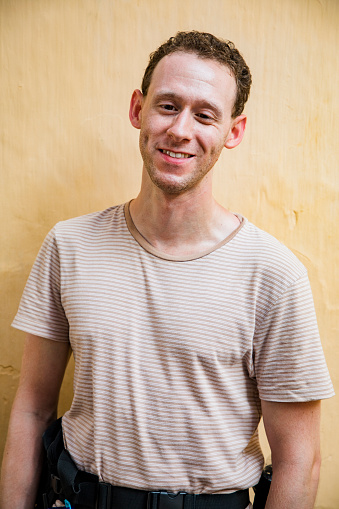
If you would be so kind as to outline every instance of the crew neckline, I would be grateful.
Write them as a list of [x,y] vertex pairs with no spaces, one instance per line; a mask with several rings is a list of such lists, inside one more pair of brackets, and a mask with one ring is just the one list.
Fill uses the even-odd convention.
[[147,252],[158,258],[165,260],[179,262],[192,261],[206,256],[215,251],[232,240],[243,227],[247,220],[239,214],[235,214],[240,222],[239,226],[224,239],[211,248],[195,255],[179,256],[171,255],[163,252],[157,249],[148,242],[141,234],[136,227],[132,219],[129,206],[132,200],[124,204],[124,213],[127,226],[129,231],[138,244]]

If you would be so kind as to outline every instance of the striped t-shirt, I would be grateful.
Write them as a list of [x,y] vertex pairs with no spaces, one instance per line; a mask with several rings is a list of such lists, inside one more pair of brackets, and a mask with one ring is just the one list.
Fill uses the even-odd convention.
[[243,218],[238,229],[215,248],[192,259],[184,259],[159,253],[138,233],[129,215],[128,206],[121,205],[99,212],[58,223],[46,238],[27,283],[13,326],[33,334],[57,341],[70,341],[75,360],[74,397],[71,408],[62,419],[66,446],[80,469],[97,474],[102,480],[115,485],[142,489],[212,493],[232,491],[253,486],[259,480],[262,464],[257,428],[261,415],[261,400],[281,402],[298,402],[328,398],[334,393],[322,352],[306,269],[287,248]]

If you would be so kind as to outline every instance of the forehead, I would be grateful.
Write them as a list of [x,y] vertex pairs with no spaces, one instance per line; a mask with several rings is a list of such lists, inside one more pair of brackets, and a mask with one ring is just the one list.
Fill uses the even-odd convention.
[[227,104],[229,103],[233,106],[236,94],[236,81],[229,68],[225,65],[215,60],[202,58],[193,53],[180,52],[176,52],[162,58],[156,67],[153,74],[147,95],[160,93],[164,90],[172,91],[206,99],[211,96]]

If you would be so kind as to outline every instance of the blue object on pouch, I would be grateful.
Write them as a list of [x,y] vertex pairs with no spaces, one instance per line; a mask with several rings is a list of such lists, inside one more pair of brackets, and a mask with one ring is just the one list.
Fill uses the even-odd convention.
[[64,502],[65,503],[65,507],[68,509],[72,509],[72,507],[70,503],[66,498]]

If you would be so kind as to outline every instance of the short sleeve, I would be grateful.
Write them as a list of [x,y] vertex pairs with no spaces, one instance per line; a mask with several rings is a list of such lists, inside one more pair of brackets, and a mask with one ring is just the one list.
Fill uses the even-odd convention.
[[305,273],[286,289],[283,294],[272,303],[254,335],[253,351],[255,374],[260,398],[267,401],[286,402],[297,402],[317,400],[332,397],[334,393],[320,341],[313,300],[307,273]]
[[68,321],[62,305],[61,290],[61,272],[58,248],[54,228],[47,236],[40,250],[32,269],[24,290],[20,303],[18,311],[12,324],[12,326],[23,331],[53,340],[67,342],[69,333]]

